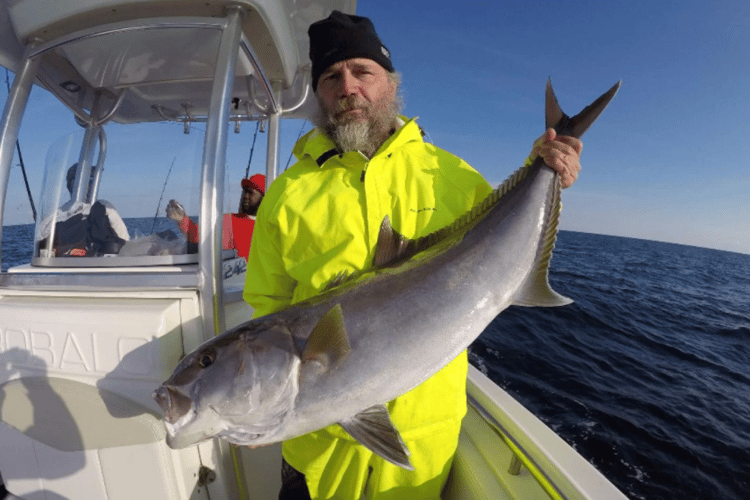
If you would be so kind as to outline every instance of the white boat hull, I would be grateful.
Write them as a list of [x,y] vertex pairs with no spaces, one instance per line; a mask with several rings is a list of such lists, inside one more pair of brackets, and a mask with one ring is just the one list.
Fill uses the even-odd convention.
[[[9,491],[24,498],[44,498],[43,492],[54,492],[65,498],[100,500],[122,498],[209,498],[204,490],[215,490],[210,498],[234,498],[238,488],[232,468],[223,464],[231,460],[228,444],[211,441],[185,450],[172,450],[165,444],[160,412],[150,393],[165,379],[184,352],[192,349],[203,338],[196,291],[155,292],[44,293],[3,291],[0,295],[0,358],[6,370],[0,378],[0,444],[0,470]],[[247,319],[252,312],[248,305],[228,304],[234,317]],[[211,469],[213,482],[202,484],[197,472]]]

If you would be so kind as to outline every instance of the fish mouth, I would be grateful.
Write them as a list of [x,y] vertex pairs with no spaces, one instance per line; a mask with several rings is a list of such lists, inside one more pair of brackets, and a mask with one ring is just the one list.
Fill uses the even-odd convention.
[[191,410],[192,406],[192,400],[174,388],[162,385],[151,395],[164,412],[164,420],[170,424],[174,424]]
[[177,433],[167,425],[168,431],[166,438],[167,445],[172,449],[182,449],[193,445],[198,444],[211,438],[211,435],[204,433],[196,433],[192,434],[188,433]]

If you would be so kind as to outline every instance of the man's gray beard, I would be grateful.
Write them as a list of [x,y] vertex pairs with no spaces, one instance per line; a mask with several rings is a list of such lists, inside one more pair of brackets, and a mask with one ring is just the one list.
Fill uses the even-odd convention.
[[359,151],[370,159],[391,134],[395,126],[397,118],[401,108],[401,100],[397,91],[392,99],[384,103],[376,103],[368,108],[369,115],[367,120],[346,120],[338,119],[332,114],[325,111],[321,105],[313,121],[317,127],[321,128],[334,142],[341,152]]
[[366,157],[371,157],[383,141],[383,131],[378,125],[368,121],[354,121],[337,125],[329,122],[328,126],[326,131],[332,138],[340,151],[344,152],[357,151],[361,151]]

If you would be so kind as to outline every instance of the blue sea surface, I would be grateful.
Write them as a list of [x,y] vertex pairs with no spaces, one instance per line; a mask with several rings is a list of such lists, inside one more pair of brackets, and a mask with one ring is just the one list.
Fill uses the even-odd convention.
[[642,240],[563,231],[559,235],[549,280],[555,290],[575,300],[574,304],[559,308],[510,308],[497,317],[470,348],[470,361],[554,430],[632,499],[750,499],[750,262],[748,255]]
[[[582,454],[630,498],[647,500],[700,499],[750,499],[750,255],[635,239],[563,231],[559,234],[549,278],[554,290],[575,300],[573,304],[558,308],[510,308],[497,317],[470,348],[470,361],[524,405]],[[3,227],[2,268],[30,261],[33,225]],[[154,219],[126,219],[130,230],[149,235]],[[156,232],[170,227],[170,221],[160,218]]]

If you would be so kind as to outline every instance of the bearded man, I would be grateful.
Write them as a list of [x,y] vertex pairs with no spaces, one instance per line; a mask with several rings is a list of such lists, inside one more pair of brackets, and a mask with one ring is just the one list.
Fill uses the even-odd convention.
[[[270,314],[319,293],[338,275],[371,268],[381,222],[388,216],[394,229],[408,238],[418,238],[450,224],[490,194],[491,186],[468,163],[425,141],[415,120],[400,116],[399,77],[395,72],[389,54],[368,18],[333,12],[329,17],[309,26],[312,85],[321,106],[315,129],[301,138],[293,149],[298,161],[270,186],[259,211],[249,262],[244,297],[255,309],[255,317]],[[467,356],[465,352],[424,383],[387,404],[393,423],[410,451],[413,472],[392,465],[359,444],[337,425],[283,443],[284,466],[281,498],[392,499],[439,498],[455,453],[462,419],[466,411]],[[580,140],[568,137],[556,137],[552,129],[534,143],[529,162],[539,155],[560,174],[564,187],[573,184],[579,172]]]

